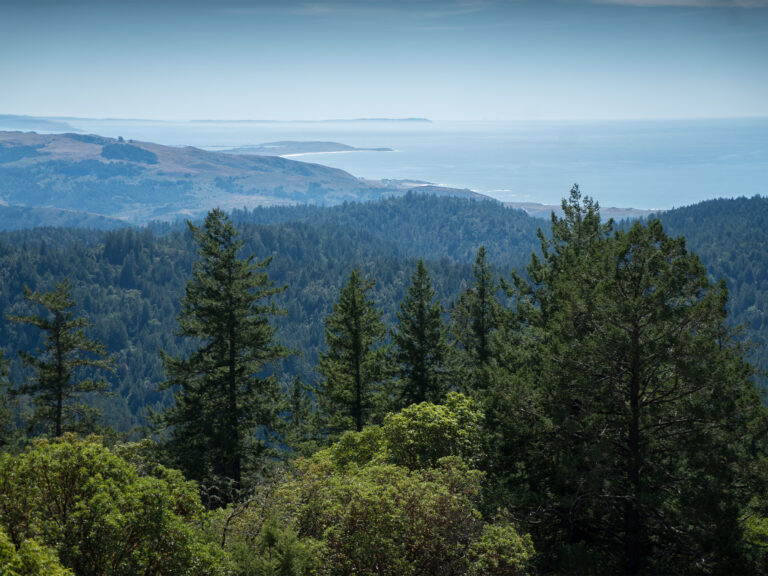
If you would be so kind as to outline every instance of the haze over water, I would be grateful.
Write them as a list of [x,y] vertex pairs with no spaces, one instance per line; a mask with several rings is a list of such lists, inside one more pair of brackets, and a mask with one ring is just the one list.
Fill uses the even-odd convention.
[[713,198],[761,195],[768,194],[768,118],[748,119],[597,121],[397,122],[172,122],[88,120],[66,119],[71,125],[83,131],[177,146],[189,145],[216,150],[283,140],[334,141],[358,147],[390,147],[394,152],[361,151],[325,154],[306,154],[292,159],[341,168],[359,177],[374,179],[412,179],[478,191],[503,201],[557,204],[574,182],[603,205],[649,209],[666,209]]
[[[215,148],[287,140],[329,140],[360,147],[391,147],[392,153],[361,152],[301,157],[344,169],[359,177],[416,179],[476,190],[504,200],[556,203],[575,182],[605,205],[664,209],[714,197],[765,194],[768,121],[768,0],[162,0],[102,1],[0,0],[0,71],[5,81],[0,98],[0,114],[52,117],[149,118],[177,123],[93,122],[78,126],[85,131],[172,144]],[[374,118],[428,117],[433,124],[187,123],[191,120]]]

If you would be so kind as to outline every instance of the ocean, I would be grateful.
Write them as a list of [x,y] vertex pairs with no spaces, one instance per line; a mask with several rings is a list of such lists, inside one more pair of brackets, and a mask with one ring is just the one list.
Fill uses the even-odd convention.
[[362,178],[419,180],[452,187],[471,189],[504,201],[558,204],[574,183],[604,206],[663,209],[692,204],[709,198],[768,195],[768,118],[753,119],[606,121],[432,122],[256,122],[164,122],[133,120],[65,120],[72,126],[86,132],[177,146],[189,145],[214,150],[285,140],[333,141],[361,148],[393,148],[391,152],[362,151],[301,155],[292,159],[340,168]]

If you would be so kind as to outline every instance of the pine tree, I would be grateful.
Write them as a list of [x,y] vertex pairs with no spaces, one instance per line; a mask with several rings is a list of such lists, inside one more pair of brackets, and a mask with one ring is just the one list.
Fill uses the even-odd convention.
[[264,270],[271,259],[255,263],[253,255],[243,258],[237,256],[243,244],[225,213],[216,208],[208,214],[201,228],[189,223],[189,228],[198,246],[198,260],[194,263],[192,277],[187,283],[178,319],[181,334],[199,345],[187,358],[164,356],[167,378],[163,386],[175,390],[175,403],[158,418],[160,425],[171,429],[171,437],[168,448],[176,463],[192,478],[199,480],[225,479],[240,487],[244,464],[252,448],[258,449],[260,442],[254,437],[257,427],[272,427],[276,424],[277,386],[274,376],[262,376],[266,364],[285,355],[284,349],[273,341],[274,330],[268,319],[279,311],[267,300],[278,292]]
[[334,304],[333,311],[327,318],[325,331],[327,351],[321,354],[318,369],[323,378],[323,386],[321,394],[321,405],[327,420],[327,427],[331,437],[346,430],[361,430],[370,419],[375,410],[379,385],[386,376],[386,350],[380,346],[385,335],[385,328],[373,301],[367,296],[374,286],[374,280],[364,280],[358,270],[353,270],[347,283],[341,290],[338,302]]
[[462,386],[470,390],[484,390],[488,384],[488,369],[494,354],[493,347],[493,334],[500,327],[503,309],[498,297],[500,285],[489,265],[485,248],[481,246],[478,251],[473,268],[473,283],[460,297],[451,311],[451,332],[455,341],[460,347],[463,365],[460,370]]
[[506,401],[495,408],[509,421],[532,418],[539,433],[524,439],[515,435],[515,426],[507,425],[508,434],[493,434],[507,443],[506,452],[517,451],[517,463],[507,464],[510,480],[522,488],[520,501],[531,505],[531,521],[550,571],[593,569],[605,573],[685,573],[704,566],[708,572],[740,572],[740,514],[756,488],[738,480],[755,439],[750,422],[761,415],[760,401],[740,352],[728,339],[725,325],[727,294],[724,284],[713,285],[698,258],[686,250],[684,239],[667,237],[657,219],[612,234],[610,223],[600,223],[599,207],[574,189],[561,217],[553,217],[552,239],[542,239],[542,259],[534,258],[528,272],[532,281],[518,291],[522,330],[530,334],[537,366],[524,374],[533,380],[533,387],[521,387],[513,369],[505,388],[494,395]]
[[319,449],[318,435],[320,426],[315,398],[316,392],[313,388],[302,380],[300,376],[296,375],[287,388],[283,397],[283,403],[281,412],[284,416],[281,426],[282,437],[283,441],[292,451],[295,456],[309,456]]
[[44,308],[44,314],[27,316],[13,315],[7,317],[9,321],[35,326],[46,332],[44,347],[35,353],[19,352],[24,364],[33,368],[35,373],[27,382],[12,391],[16,394],[31,394],[34,408],[32,422],[57,437],[66,431],[92,426],[92,421],[98,414],[96,410],[76,400],[87,392],[104,392],[108,386],[106,380],[90,376],[94,371],[113,370],[113,361],[107,358],[104,346],[99,342],[86,337],[84,329],[90,325],[84,317],[75,316],[73,309],[76,305],[71,295],[72,283],[66,279],[57,284],[53,292],[42,293],[25,288],[25,298],[29,303]]
[[393,335],[395,350],[394,357],[399,366],[402,380],[399,402],[401,407],[426,401],[436,403],[441,401],[447,389],[446,374],[446,365],[448,354],[447,329],[442,319],[442,308],[439,302],[435,301],[435,294],[428,271],[422,260],[419,260],[416,270],[412,276],[408,293],[397,314],[399,324]]

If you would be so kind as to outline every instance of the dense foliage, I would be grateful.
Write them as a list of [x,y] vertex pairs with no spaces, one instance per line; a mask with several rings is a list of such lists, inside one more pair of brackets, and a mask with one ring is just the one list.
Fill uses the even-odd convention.
[[[230,523],[228,539],[230,548],[275,522],[295,536],[296,543],[314,551],[320,560],[315,569],[319,575],[340,576],[348,574],[433,576],[442,575],[520,575],[530,573],[534,550],[531,540],[505,518],[485,522],[477,508],[481,499],[483,473],[475,468],[482,434],[482,415],[468,398],[452,392],[444,406],[424,403],[410,407],[398,415],[388,415],[381,427],[371,426],[360,432],[349,432],[329,448],[297,462],[293,472],[275,486],[269,486],[269,497],[257,498]],[[309,570],[289,573],[308,574]]]
[[248,464],[248,453],[256,448],[251,440],[256,427],[274,427],[277,387],[276,378],[262,375],[266,364],[281,357],[285,351],[273,342],[274,329],[269,320],[277,311],[268,298],[281,291],[273,286],[264,269],[270,261],[254,262],[253,256],[243,257],[239,254],[243,244],[234,227],[223,212],[215,210],[208,214],[202,229],[190,224],[190,229],[198,247],[198,259],[194,264],[192,276],[187,284],[179,315],[180,334],[198,344],[188,357],[164,357],[168,379],[162,386],[174,390],[175,403],[158,418],[162,426],[170,429],[171,437],[168,447],[176,464],[195,480],[225,478],[240,486],[244,467]]
[[355,269],[351,272],[349,280],[341,290],[338,301],[326,321],[325,337],[327,350],[320,355],[317,371],[321,376],[320,402],[327,417],[327,431],[334,436],[346,430],[361,431],[364,424],[370,423],[376,409],[376,399],[381,393],[381,383],[387,374],[385,349],[380,346],[385,334],[385,326],[375,305],[369,294],[375,285],[373,281],[363,279],[359,271]]
[[[683,238],[669,236],[661,219],[616,225],[601,219],[598,205],[574,188],[523,270],[491,229],[485,232],[506,263],[482,244],[429,248],[429,259],[417,261],[404,240],[390,237],[377,209],[391,216],[391,231],[410,224],[406,201],[439,215],[454,209],[467,216],[490,209],[471,202],[414,197],[372,205],[293,209],[302,222],[252,223],[260,218],[287,219],[290,209],[238,213],[238,226],[217,210],[200,226],[161,225],[102,233],[51,229],[0,235],[0,305],[9,318],[33,318],[22,295],[55,295],[93,325],[83,336],[104,342],[119,361],[111,398],[85,396],[89,406],[106,408],[105,423],[125,431],[152,408],[166,415],[167,430],[152,443],[120,444],[112,431],[105,444],[91,437],[26,438],[18,425],[35,404],[21,388],[24,356],[32,364],[46,358],[45,331],[21,322],[0,325],[6,347],[0,369],[0,559],[11,571],[89,574],[194,574],[281,575],[414,574],[435,575],[768,573],[768,419],[746,346],[732,322],[760,310],[758,302],[728,317],[729,291],[717,278],[718,260],[708,269]],[[284,346],[302,354],[270,368]],[[759,212],[767,203],[757,198],[733,203]],[[667,216],[681,227],[704,218],[695,209],[689,219]],[[230,490],[218,499],[210,497],[213,478]],[[745,333],[760,343],[762,326],[752,322]],[[694,235],[714,259],[718,253],[707,237]],[[746,281],[749,274],[734,270],[733,281]],[[726,238],[746,238],[735,226]],[[502,217],[520,215],[496,206]],[[176,395],[158,389],[164,380]],[[170,465],[203,484],[191,483]],[[56,317],[50,308],[39,323]],[[435,224],[436,239],[448,238]]]
[[[53,441],[39,440],[18,455],[0,454],[0,526],[20,553],[35,542],[55,551],[62,564],[79,576],[140,574],[145,575],[223,575],[227,573],[226,559],[218,548],[204,541],[199,528],[203,512],[196,486],[182,478],[181,473],[158,466],[138,466],[104,447],[97,438],[80,439],[66,435]],[[125,453],[137,451],[124,446]]]
[[0,572],[5,576],[72,576],[72,572],[61,565],[55,552],[49,548],[41,546],[31,539],[24,540],[17,548],[3,530],[0,528]]
[[88,324],[84,318],[75,316],[73,310],[75,303],[71,296],[71,283],[66,279],[57,284],[54,292],[40,293],[25,289],[25,300],[43,309],[40,314],[6,316],[9,321],[33,326],[45,332],[44,348],[33,353],[20,352],[22,363],[33,368],[35,372],[29,381],[13,389],[14,394],[31,394],[34,412],[31,418],[32,425],[58,437],[65,431],[92,425],[93,411],[84,403],[76,401],[86,392],[103,392],[107,386],[106,380],[89,377],[87,369],[112,369],[112,363],[106,356],[105,348],[101,343],[87,338],[84,331]]
[[[551,238],[542,238],[542,258],[534,257],[528,269],[531,281],[517,280],[518,307],[512,321],[526,335],[529,358],[505,363],[497,375],[496,417],[499,476],[506,477],[515,507],[527,511],[532,528],[543,520],[546,532],[537,534],[548,551],[548,565],[557,571],[573,565],[602,572],[643,573],[690,573],[695,562],[701,571],[743,570],[744,553],[740,519],[752,493],[763,488],[760,482],[745,487],[741,481],[753,460],[755,447],[761,443],[765,414],[741,350],[730,338],[725,324],[727,295],[724,284],[712,285],[698,258],[686,250],[684,238],[668,238],[658,219],[613,234],[610,223],[601,223],[597,206],[574,190],[561,218],[553,217]],[[518,425],[508,415],[524,411],[536,433],[523,429],[524,438],[514,436]]]

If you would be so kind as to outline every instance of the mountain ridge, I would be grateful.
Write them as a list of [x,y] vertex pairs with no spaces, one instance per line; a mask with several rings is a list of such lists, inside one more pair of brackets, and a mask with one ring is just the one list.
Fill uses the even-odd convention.
[[[39,206],[92,213],[134,224],[199,216],[214,207],[229,209],[270,205],[289,205],[299,203],[334,205],[349,201],[367,201],[405,194],[410,188],[397,183],[358,178],[340,169],[274,156],[222,153],[191,147],[174,147],[153,143],[76,133],[42,134],[31,132],[0,132],[0,201],[8,205],[30,208]],[[473,191],[431,186],[431,194],[491,199]]]

